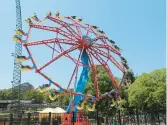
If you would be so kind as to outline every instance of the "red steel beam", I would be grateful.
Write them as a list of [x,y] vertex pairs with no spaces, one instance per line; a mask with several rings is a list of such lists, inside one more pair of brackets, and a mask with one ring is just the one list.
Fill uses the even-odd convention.
[[47,62],[45,65],[38,69],[40,71],[41,70],[52,63],[53,62],[61,57],[66,54],[72,51],[77,49],[79,47],[77,46],[72,46],[71,48],[67,50],[62,52],[51,60],[52,61]]
[[[87,97],[87,98],[91,98],[92,96],[91,95],[87,95],[79,93],[73,92],[69,90],[67,90],[61,87],[59,83],[52,81],[53,85],[54,85],[62,89],[63,92],[69,95],[75,95]],[[37,73],[38,73],[46,79],[50,81],[51,79],[40,71],[37,71]]]
[[36,65],[31,53],[27,46],[25,46],[26,49],[28,53],[31,58],[30,58],[33,64],[36,68],[35,68],[37,72],[37,65]]
[[94,51],[95,51],[99,54],[105,57],[110,60],[114,65],[115,63],[115,66],[119,69],[124,73],[125,73],[125,71],[123,67],[114,59],[115,58],[111,56],[113,55],[108,54],[105,52],[97,48],[96,47],[97,50],[94,49]]
[[68,90],[71,84],[73,78],[78,67],[80,58],[81,58],[84,48],[80,51],[80,52],[77,62],[71,77],[70,80],[69,84],[68,85],[67,90]]
[[[38,69],[37,73],[41,74],[43,77],[49,81],[51,80],[51,79],[40,71]],[[53,81],[52,81],[54,85],[62,89],[63,89],[59,84]]]
[[110,45],[104,44],[99,44],[96,43],[92,45],[97,45],[95,47],[108,49],[114,53],[120,56],[121,54],[121,53],[117,51],[112,47]]
[[79,34],[80,38],[82,38],[82,33],[79,25],[75,24],[74,25],[76,28]]
[[68,38],[72,40],[76,40],[71,38],[75,37],[73,36],[67,32],[59,28],[55,27],[48,26],[40,25],[30,24],[30,28],[31,27],[39,29],[43,29],[44,30],[56,32],[62,35],[63,36]]
[[[25,46],[33,46],[43,44],[56,43],[59,41],[59,43],[73,45],[77,45],[77,43],[74,43],[70,40],[63,39],[55,38],[51,38],[53,39],[43,40],[38,41],[27,43],[22,44]],[[64,42],[65,41],[70,41],[68,42]],[[60,42],[61,40],[62,42]]]
[[97,74],[96,65],[94,63],[92,56],[89,54],[88,53],[89,59],[88,57],[89,61],[90,65],[91,65],[92,71],[92,75],[94,84],[94,88],[96,92],[96,98],[100,97],[99,96],[99,92],[98,79]]
[[67,29],[71,34],[72,35],[79,39],[79,35],[76,33],[74,29],[69,26],[71,25],[65,22],[50,16],[47,17],[47,18],[52,21],[56,23],[61,25]]
[[[68,54],[63,55],[70,59],[75,63],[77,62],[77,60],[73,58]],[[55,52],[60,53],[59,51],[47,44],[44,44],[47,46],[55,51]],[[79,65],[82,66],[88,66],[86,64],[82,64],[82,62],[79,62]]]
[[108,73],[109,76],[112,82],[116,89],[117,87],[118,91],[120,88],[115,79],[115,78],[112,73],[108,65],[96,52],[96,51],[89,49],[89,54],[90,52],[92,56],[93,54],[94,59],[95,58],[101,63]]
[[98,84],[97,71],[96,67],[93,63],[91,67],[92,67],[92,74],[93,78],[94,86],[96,92],[96,96],[98,99],[99,95],[99,88]]

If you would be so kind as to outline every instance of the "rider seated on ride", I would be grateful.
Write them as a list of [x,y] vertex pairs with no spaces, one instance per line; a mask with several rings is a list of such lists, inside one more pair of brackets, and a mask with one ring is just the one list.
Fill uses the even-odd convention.
[[111,100],[112,102],[111,107],[112,107],[116,106],[117,102],[117,95],[115,93],[114,96],[113,95]]
[[114,95],[114,93],[112,92],[108,92],[107,94],[111,99]]
[[110,43],[114,44],[116,43],[112,40],[109,40]]
[[104,31],[100,30],[98,30],[99,33],[104,34]]
[[24,66],[25,65],[21,65],[21,68],[31,69],[33,68],[28,65]]
[[76,16],[70,16],[74,19],[76,19]]
[[13,38],[19,39],[21,38],[17,35],[14,35]]
[[33,19],[38,21],[38,18],[35,12],[34,15],[32,17]]
[[95,102],[92,101],[88,107],[87,110],[90,111],[94,111],[95,109]]
[[57,11],[55,14],[56,17],[59,17],[60,15],[59,11],[58,13]]
[[22,41],[20,37],[18,35],[14,35],[13,38],[14,41],[18,42]]
[[113,45],[113,46],[116,50],[120,51],[120,49],[117,45]]
[[29,18],[28,17],[25,21],[29,23],[32,23],[31,19]]
[[129,67],[127,64],[125,65],[124,66],[128,71]]
[[53,102],[60,94],[60,92],[56,91],[52,92],[54,93],[50,93],[49,97]]
[[17,56],[16,60],[19,62],[27,60],[27,57],[23,56]]
[[25,56],[17,56],[17,58],[22,59],[27,59],[27,57]]
[[99,28],[97,26],[93,25],[91,26],[95,29]]
[[16,32],[16,34],[20,35],[24,35],[25,34],[23,30],[19,29],[17,29]]
[[47,12],[47,16],[51,16],[53,14],[51,12]]
[[128,63],[122,62],[123,66],[127,69],[129,69],[129,66],[126,64]]
[[78,18],[78,20],[80,23],[83,19],[82,18]]
[[50,87],[50,84],[42,84],[44,85],[38,87],[41,89],[45,89],[44,88]]
[[83,110],[84,108],[85,100],[83,98],[82,101],[81,99],[76,107],[78,110]]
[[121,60],[125,63],[127,63],[127,60],[123,57],[121,57]]
[[50,93],[50,96],[53,97],[55,96],[55,93]]

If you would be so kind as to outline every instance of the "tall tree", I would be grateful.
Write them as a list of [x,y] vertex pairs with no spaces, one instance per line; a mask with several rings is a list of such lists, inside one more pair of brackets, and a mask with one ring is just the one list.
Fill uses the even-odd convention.
[[36,103],[42,103],[44,100],[44,95],[42,95],[39,91],[35,90],[31,90],[24,93],[24,99],[29,100],[33,100],[35,104]]
[[0,100],[7,100],[11,99],[11,91],[10,91],[6,89],[2,90],[0,92]]
[[134,83],[129,87],[128,92],[129,99],[130,105],[135,107],[139,109],[152,109],[165,108],[166,102],[165,96],[165,92],[166,74],[166,69],[157,69],[159,70],[155,70],[150,73],[144,73],[138,77]]
[[[97,70],[98,84],[99,90],[99,94],[103,94],[110,91],[110,90],[114,89],[114,87],[111,80],[110,79],[106,71],[103,67],[99,67],[98,65]],[[97,110],[106,111],[108,111],[109,107],[111,107],[111,103],[112,103],[111,99],[108,97],[107,97],[103,99],[98,102],[97,101],[96,108]],[[96,93],[94,87],[94,83],[92,73],[92,71],[90,71],[89,74],[89,76],[85,91],[86,94],[90,94],[96,96]],[[118,77],[117,80],[119,80]]]

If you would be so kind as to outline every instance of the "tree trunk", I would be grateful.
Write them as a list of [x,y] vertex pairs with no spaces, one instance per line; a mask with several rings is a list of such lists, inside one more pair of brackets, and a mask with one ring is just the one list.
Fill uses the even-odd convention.
[[136,115],[137,121],[137,125],[140,125],[139,116],[138,109],[136,109]]
[[147,116],[146,118],[147,112],[144,112],[144,113],[145,125],[147,125]]
[[121,114],[120,110],[118,110],[119,116],[119,124],[121,125]]

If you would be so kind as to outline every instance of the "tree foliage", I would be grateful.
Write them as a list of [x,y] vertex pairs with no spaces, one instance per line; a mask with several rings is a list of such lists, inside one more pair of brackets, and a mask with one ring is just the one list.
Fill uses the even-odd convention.
[[[97,73],[98,81],[99,93],[100,95],[110,91],[110,90],[114,89],[114,87],[111,80],[110,79],[106,71],[103,67],[97,67]],[[92,74],[92,71],[90,71],[89,74],[89,76],[85,91],[86,94],[90,94],[96,96],[96,90],[95,92],[94,82]],[[96,108],[97,109],[102,111],[103,109],[104,111],[109,109],[106,108],[111,107],[111,104],[112,102],[110,98],[107,97],[103,99],[98,102],[97,101]],[[118,80],[119,80],[119,78],[115,79]]]
[[43,103],[44,99],[44,96],[38,91],[33,89],[33,90],[28,91],[24,93],[24,99],[27,100],[33,100],[33,103]]
[[128,98],[130,105],[131,106],[135,107],[139,109],[151,109],[164,108],[166,104],[165,92],[166,74],[166,69],[157,69],[159,70],[155,70],[150,73],[145,73],[141,74],[129,88],[128,91]]
[[2,90],[0,92],[0,100],[7,100],[11,99],[11,91],[10,91],[6,89]]

